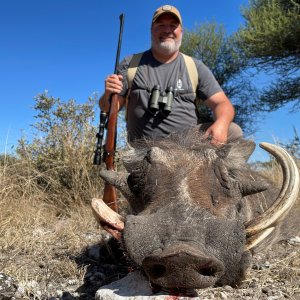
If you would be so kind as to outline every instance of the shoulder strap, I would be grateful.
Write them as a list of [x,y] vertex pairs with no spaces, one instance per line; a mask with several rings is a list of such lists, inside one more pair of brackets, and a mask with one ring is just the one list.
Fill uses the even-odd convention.
[[139,64],[144,52],[142,52],[140,53],[134,54],[132,57],[127,70],[127,79],[128,87],[127,94],[125,100],[125,118],[127,122],[128,114],[128,108],[127,110],[128,105],[128,101],[131,90],[132,84],[138,68]]
[[195,63],[192,57],[189,56],[182,53],[181,53],[183,57],[184,58],[188,73],[190,80],[191,81],[194,93],[196,93],[196,91],[198,84],[198,80],[199,78],[197,68]]
[[128,90],[130,91],[131,89],[133,80],[137,71],[137,69],[138,67],[143,54],[143,52],[136,54],[133,55],[128,67],[127,74]]

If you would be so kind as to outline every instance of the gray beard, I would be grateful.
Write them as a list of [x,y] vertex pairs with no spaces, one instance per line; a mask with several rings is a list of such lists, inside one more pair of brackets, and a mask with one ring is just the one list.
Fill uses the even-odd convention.
[[181,45],[182,37],[180,37],[180,39],[176,41],[175,40],[171,40],[162,42],[157,42],[152,39],[152,48],[156,50],[156,51],[166,55],[172,54],[178,51]]

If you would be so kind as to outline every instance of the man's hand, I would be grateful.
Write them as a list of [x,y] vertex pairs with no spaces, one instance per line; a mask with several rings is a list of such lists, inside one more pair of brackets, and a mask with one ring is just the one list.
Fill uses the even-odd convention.
[[221,122],[216,121],[207,129],[204,135],[204,138],[211,138],[211,142],[213,145],[220,146],[224,145],[227,141],[228,133],[228,126],[224,124]]
[[[99,101],[99,105],[102,111],[107,112],[109,111],[109,107],[110,105],[109,100],[111,95],[114,94],[118,94],[122,91],[123,85],[122,81],[123,77],[124,76],[120,75],[112,74],[107,77],[105,81],[105,91],[103,95],[101,97]],[[124,97],[118,96],[119,105],[118,109],[120,110],[123,105],[125,101]]]
[[123,77],[124,76],[120,75],[112,74],[107,77],[105,81],[105,95],[108,99],[112,93],[117,94],[118,94],[122,91],[123,85],[122,81]]
[[232,122],[234,115],[234,109],[230,101],[224,93],[225,92],[218,92],[210,97],[204,102],[213,112],[214,117],[215,121],[206,131],[204,137],[211,137],[211,143],[215,145],[221,146],[227,142],[228,134],[228,130],[231,122]]

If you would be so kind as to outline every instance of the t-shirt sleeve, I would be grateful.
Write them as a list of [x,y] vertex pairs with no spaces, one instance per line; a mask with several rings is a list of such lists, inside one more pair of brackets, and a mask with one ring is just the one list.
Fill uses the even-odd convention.
[[210,70],[204,63],[198,60],[195,60],[196,65],[197,67],[199,79],[198,81],[197,94],[197,98],[199,98],[204,101],[213,95],[219,92],[222,92],[223,90]]
[[127,72],[129,66],[130,60],[131,62],[132,55],[124,58],[119,65],[117,70],[117,74],[119,74],[123,76],[123,82],[122,80],[123,86],[123,88],[120,94],[122,96],[126,96],[127,91],[128,89]]

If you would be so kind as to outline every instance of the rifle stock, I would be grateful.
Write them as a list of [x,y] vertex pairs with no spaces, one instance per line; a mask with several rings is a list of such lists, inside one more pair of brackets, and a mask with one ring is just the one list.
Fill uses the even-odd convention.
[[110,208],[116,212],[118,212],[117,195],[115,187],[108,183],[105,183],[103,195],[103,200]]
[[[114,94],[111,98],[110,109],[107,124],[107,134],[105,146],[105,156],[104,160],[106,165],[107,170],[115,171],[115,159],[116,139],[117,125],[118,107],[119,109],[118,102],[118,95]],[[117,196],[115,187],[110,184],[106,182],[105,184],[103,196],[103,201],[112,209],[118,213]]]

